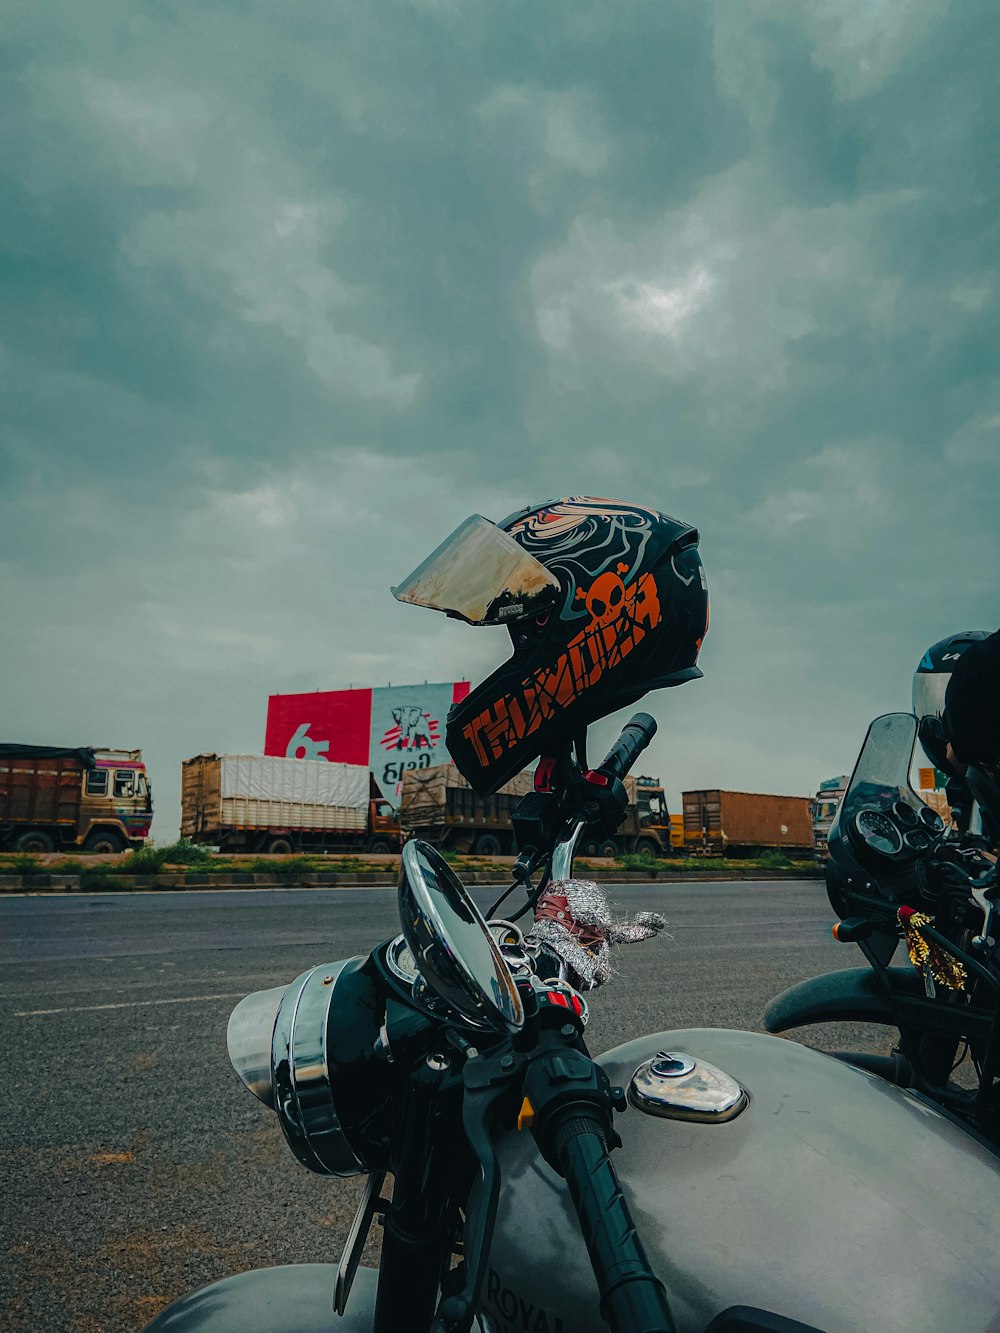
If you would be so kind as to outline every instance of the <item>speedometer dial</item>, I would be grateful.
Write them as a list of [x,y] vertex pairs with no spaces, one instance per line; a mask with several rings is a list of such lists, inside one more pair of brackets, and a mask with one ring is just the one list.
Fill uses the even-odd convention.
[[920,822],[932,833],[937,834],[943,832],[945,826],[944,821],[940,814],[929,806],[924,806],[919,813]]
[[915,827],[918,820],[917,811],[908,802],[901,800],[896,800],[890,808],[890,812],[895,822],[903,829]]
[[887,815],[877,810],[863,809],[855,816],[855,826],[858,833],[872,850],[885,855],[893,855],[902,850],[903,840],[901,832]]

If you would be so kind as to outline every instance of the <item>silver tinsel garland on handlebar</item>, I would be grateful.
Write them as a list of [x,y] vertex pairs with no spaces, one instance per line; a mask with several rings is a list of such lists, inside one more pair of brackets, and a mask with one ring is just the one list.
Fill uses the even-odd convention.
[[640,912],[630,919],[620,919],[615,915],[603,890],[593,881],[578,879],[553,881],[537,904],[531,934],[550,949],[568,966],[570,983],[583,990],[592,989],[609,980],[613,973],[610,958],[610,945],[632,943],[652,938],[666,927],[666,919],[656,912]]

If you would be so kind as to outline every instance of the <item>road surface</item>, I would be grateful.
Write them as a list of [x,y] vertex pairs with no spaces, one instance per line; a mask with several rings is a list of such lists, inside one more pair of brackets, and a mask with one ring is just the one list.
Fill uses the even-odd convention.
[[[0,1034],[6,1069],[0,1084],[0,1190],[0,1325],[9,1333],[40,1329],[87,1333],[134,1333],[178,1293],[251,1265],[336,1260],[363,1182],[322,1179],[301,1169],[285,1146],[273,1115],[242,1088],[228,1064],[224,1035],[229,1012],[244,993],[286,982],[309,966],[362,952],[398,930],[394,890],[283,890],[9,897],[0,898]],[[614,886],[613,899],[621,910],[655,909],[668,915],[671,936],[624,949],[615,982],[592,995],[588,1042],[595,1053],[643,1032],[704,1025],[757,1028],[767,998],[805,976],[861,962],[860,955],[830,939],[831,913],[821,881]],[[885,1050],[885,1032],[842,1029],[839,1044]],[[475,891],[484,909],[494,895]]]

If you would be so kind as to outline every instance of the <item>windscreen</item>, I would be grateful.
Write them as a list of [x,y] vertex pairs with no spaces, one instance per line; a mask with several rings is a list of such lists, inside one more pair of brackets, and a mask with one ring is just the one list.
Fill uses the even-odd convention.
[[481,516],[475,514],[464,521],[435,551],[392,591],[397,600],[445,612],[474,624],[502,624],[540,614],[555,603],[560,587],[558,579],[505,532]]
[[918,811],[923,805],[910,786],[909,774],[917,731],[917,719],[910,713],[893,713],[877,718],[871,723],[847,790],[830,833],[831,840],[838,835],[841,825],[860,809],[869,806],[883,807],[895,800],[902,800]]
[[[901,801],[919,811],[923,804],[911,789],[909,776],[917,730],[917,720],[912,714],[896,713],[882,716],[871,723],[843,800],[828,833],[827,892],[835,910],[842,918],[859,909],[850,887],[855,873],[866,889],[879,893],[877,884],[857,861],[847,831],[858,812],[866,807],[884,811],[893,801]],[[884,967],[888,965],[897,948],[898,934],[894,924],[877,928],[861,947],[870,961]]]

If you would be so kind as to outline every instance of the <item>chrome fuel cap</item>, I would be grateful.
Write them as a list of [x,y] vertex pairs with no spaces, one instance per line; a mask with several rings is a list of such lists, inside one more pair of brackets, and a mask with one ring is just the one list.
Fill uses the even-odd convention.
[[645,1113],[665,1118],[694,1121],[702,1123],[723,1123],[733,1119],[744,1111],[749,1103],[748,1094],[737,1081],[720,1069],[683,1053],[661,1051],[637,1069],[630,1080],[628,1098],[632,1105]]

